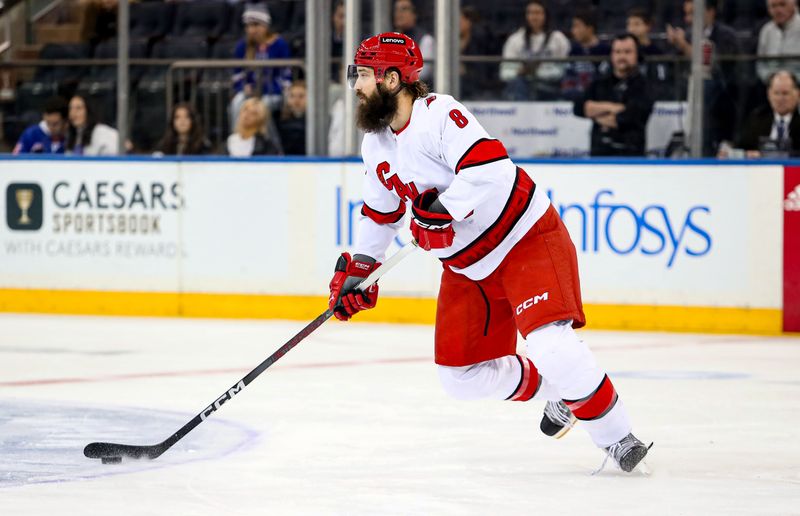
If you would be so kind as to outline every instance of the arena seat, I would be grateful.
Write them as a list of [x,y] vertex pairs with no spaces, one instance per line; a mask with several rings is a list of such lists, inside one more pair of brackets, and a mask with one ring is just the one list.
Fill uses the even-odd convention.
[[133,40],[145,40],[150,43],[162,38],[172,31],[174,19],[174,4],[167,2],[146,2],[142,3],[130,3],[130,10],[129,37]]
[[[37,67],[32,81],[24,82],[17,87],[16,111],[21,114],[31,110],[38,112],[39,108],[48,97],[58,94],[67,97],[73,93],[79,81],[86,71],[87,67],[83,66],[60,66],[47,65]],[[44,46],[40,53],[39,58],[43,60],[68,59],[89,59],[89,45],[82,43],[49,43]]]
[[[96,65],[91,67],[86,75],[82,78],[77,87],[76,93],[81,94],[95,106],[98,112],[98,116],[106,123],[113,123],[117,105],[117,71],[116,66],[107,66]],[[118,43],[116,39],[100,42],[95,49],[95,59],[117,59]],[[141,59],[147,57],[147,43],[143,40],[130,42],[128,55],[130,59]],[[129,71],[129,83],[132,91],[145,70],[143,66],[130,66]]]
[[198,0],[190,2],[181,2],[177,4],[172,35],[178,37],[194,37],[200,39],[217,39],[224,34],[228,26],[228,5],[225,1],[209,0]]

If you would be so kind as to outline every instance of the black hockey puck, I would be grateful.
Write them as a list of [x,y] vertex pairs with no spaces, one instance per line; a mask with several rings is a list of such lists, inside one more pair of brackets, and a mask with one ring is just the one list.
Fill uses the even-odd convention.
[[112,456],[108,457],[102,457],[100,461],[104,464],[114,464],[121,463],[123,457],[119,456]]

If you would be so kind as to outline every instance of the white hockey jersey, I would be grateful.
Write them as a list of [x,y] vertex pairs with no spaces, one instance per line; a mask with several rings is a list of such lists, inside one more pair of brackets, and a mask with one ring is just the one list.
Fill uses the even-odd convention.
[[502,143],[490,137],[474,116],[451,96],[432,93],[415,101],[410,119],[404,128],[396,132],[389,127],[380,133],[366,133],[362,145],[362,156],[366,169],[363,191],[364,202],[355,251],[382,260],[414,198],[427,189],[436,188],[439,192],[439,200],[454,219],[453,226],[455,237],[452,247],[430,251],[454,271],[474,280],[483,279],[494,271],[512,248],[545,212],[551,203],[545,193],[537,191],[529,175],[510,160]]

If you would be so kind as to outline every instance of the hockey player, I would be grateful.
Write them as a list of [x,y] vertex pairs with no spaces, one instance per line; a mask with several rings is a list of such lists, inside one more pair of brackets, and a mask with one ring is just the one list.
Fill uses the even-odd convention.
[[[411,213],[411,232],[421,247],[443,261],[443,270],[436,314],[435,359],[444,391],[458,399],[492,398],[512,401],[547,400],[540,428],[545,434],[560,438],[579,419],[596,445],[602,448],[628,473],[643,459],[649,449],[631,433],[631,422],[613,384],[574,329],[584,326],[575,248],[557,212],[526,171],[511,162],[502,143],[488,135],[474,116],[451,96],[429,92],[419,78],[424,60],[414,40],[399,33],[383,33],[362,42],[348,71],[349,84],[359,98],[357,125],[366,132],[361,151],[366,169],[363,208],[354,255],[343,253],[337,262],[330,286],[330,306],[341,321],[376,305],[379,290],[377,284],[362,292],[353,287],[380,264],[408,209]],[[517,331],[526,339],[527,356],[516,355]]]

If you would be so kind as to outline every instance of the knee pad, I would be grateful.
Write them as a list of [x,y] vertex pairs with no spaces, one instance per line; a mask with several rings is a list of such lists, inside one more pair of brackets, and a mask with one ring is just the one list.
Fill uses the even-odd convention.
[[445,366],[439,365],[437,369],[440,382],[445,392],[450,396],[454,398],[463,400],[468,399],[472,399],[469,395],[468,389],[470,380],[475,378],[475,372],[469,372],[472,366],[458,367]]
[[504,399],[514,391],[520,380],[520,367],[519,362],[514,355],[499,358],[463,367],[455,367],[439,365],[437,369],[441,385],[447,394],[456,399],[463,400],[471,400],[485,398]]
[[565,399],[579,399],[596,389],[604,377],[603,371],[597,366],[593,356],[587,345],[581,340],[570,325],[554,323],[535,330],[526,337],[526,343],[528,355],[534,363],[543,377],[556,387],[561,397]]

